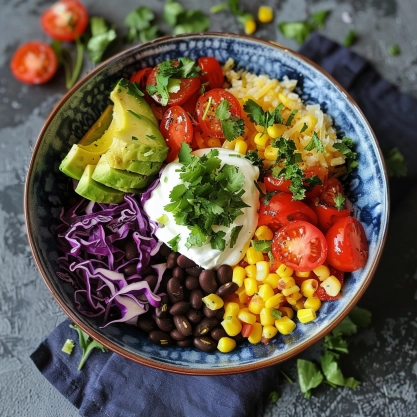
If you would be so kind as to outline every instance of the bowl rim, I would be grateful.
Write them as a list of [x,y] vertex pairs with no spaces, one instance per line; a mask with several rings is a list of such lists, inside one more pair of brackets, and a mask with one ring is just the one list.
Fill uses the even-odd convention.
[[[272,366],[287,360],[297,355],[321,339],[335,328],[349,313],[357,303],[370,284],[376,271],[387,238],[390,208],[390,202],[389,185],[386,167],[382,152],[375,134],[364,114],[356,102],[340,83],[331,75],[317,64],[300,53],[271,40],[267,40],[240,34],[224,32],[205,32],[188,34],[164,36],[140,45],[133,46],[114,55],[98,65],[77,82],[74,86],[63,95],[47,118],[41,130],[35,143],[26,176],[24,194],[24,208],[25,224],[29,244],[36,266],[53,297],[65,314],[86,333],[111,351],[117,353],[128,360],[160,370],[184,375],[205,376],[236,374],[253,371]],[[253,364],[235,365],[226,368],[202,369],[177,366],[141,357],[108,340],[89,326],[88,321],[82,322],[71,310],[65,302],[54,290],[43,267],[39,254],[35,251],[35,243],[29,224],[29,184],[37,154],[43,137],[51,121],[73,93],[105,67],[116,61],[123,56],[150,46],[154,46],[175,40],[191,39],[195,37],[242,40],[274,48],[305,62],[330,80],[333,84],[359,114],[370,133],[374,141],[384,168],[383,175],[386,186],[385,201],[381,203],[386,207],[385,214],[381,222],[383,229],[383,237],[378,247],[367,277],[357,292],[346,306],[343,312],[329,326],[295,347],[277,357],[266,359]]]

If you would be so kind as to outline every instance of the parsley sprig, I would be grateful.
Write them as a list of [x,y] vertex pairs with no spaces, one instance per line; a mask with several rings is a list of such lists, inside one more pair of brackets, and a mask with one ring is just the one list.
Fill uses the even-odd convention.
[[221,122],[222,129],[225,139],[229,142],[244,134],[244,121],[236,116],[232,115],[230,111],[230,102],[226,99],[221,101],[216,110],[215,115]]
[[357,155],[355,151],[355,145],[352,139],[347,137],[343,137],[343,139],[339,142],[333,143],[333,147],[343,154],[345,158],[346,169],[346,173],[341,178],[346,178],[352,171],[352,170],[358,166]]
[[275,108],[272,112],[264,111],[262,107],[253,100],[249,98],[245,103],[243,107],[244,111],[248,114],[250,121],[258,125],[263,127],[265,131],[269,127],[275,124],[283,124],[283,118],[281,114],[282,109],[285,107],[281,104]]
[[[220,230],[215,232],[212,226],[221,226],[230,227],[236,218],[244,213],[242,209],[249,206],[242,200],[244,180],[244,176],[236,166],[225,164],[221,167],[221,161],[218,157],[219,151],[215,149],[200,157],[191,154],[191,148],[183,142],[179,154],[179,161],[182,165],[179,170],[182,183],[172,189],[170,195],[170,203],[164,207],[167,212],[171,212],[177,224],[187,226],[190,232],[185,244],[186,248],[199,247],[206,243],[210,243],[211,247],[221,251],[225,249],[227,243],[225,239],[226,233]],[[236,226],[232,228],[229,246],[233,248],[242,226]],[[176,236],[172,242],[177,248],[180,237]]]

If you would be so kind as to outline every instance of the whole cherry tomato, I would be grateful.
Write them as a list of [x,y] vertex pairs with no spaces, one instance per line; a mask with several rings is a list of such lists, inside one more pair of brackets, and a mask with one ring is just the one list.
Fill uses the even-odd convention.
[[203,85],[207,83],[210,89],[219,88],[223,87],[224,81],[224,77],[222,68],[217,60],[213,57],[202,57],[197,60],[197,64],[201,69],[201,73],[200,78]]

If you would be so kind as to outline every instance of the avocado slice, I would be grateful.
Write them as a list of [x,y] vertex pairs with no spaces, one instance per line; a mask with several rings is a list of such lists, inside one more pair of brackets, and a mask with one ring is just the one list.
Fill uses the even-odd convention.
[[104,203],[111,204],[121,203],[124,199],[124,192],[106,186],[100,183],[95,181],[92,177],[95,167],[94,165],[87,165],[75,190],[76,193],[87,199],[92,201]]
[[[153,178],[152,174],[156,173],[155,168],[149,169],[150,175],[143,175],[113,168],[108,164],[105,153],[101,158],[92,175],[92,179],[102,184],[128,193],[131,192],[136,192],[140,189],[146,186],[151,182]],[[155,166],[158,170],[161,164],[161,163],[154,162]]]
[[108,105],[99,118],[88,131],[84,136],[78,143],[78,144],[83,146],[88,145],[94,142],[102,137],[105,132],[109,127],[112,121],[113,115],[113,105]]
[[66,156],[62,161],[59,167],[60,170],[67,175],[72,178],[79,180],[83,174],[84,170],[87,165],[95,165],[99,162],[100,158],[100,153],[96,152],[87,151],[78,145],[74,144],[69,152]]

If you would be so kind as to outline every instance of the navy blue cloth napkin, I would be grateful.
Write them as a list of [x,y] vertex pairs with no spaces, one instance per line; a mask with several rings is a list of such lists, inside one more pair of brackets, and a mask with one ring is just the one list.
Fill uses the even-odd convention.
[[[239,375],[207,377],[184,376],[159,371],[134,363],[114,353],[94,350],[81,371],[76,370],[81,356],[79,347],[70,356],[60,351],[67,338],[75,338],[76,334],[70,327],[68,319],[55,329],[31,356],[41,373],[70,401],[79,409],[83,417],[164,417],[168,416],[203,417],[217,416],[230,417],[244,417],[256,415],[257,403],[276,386],[278,376],[276,367]],[[417,154],[416,125],[417,101],[401,93],[392,85],[380,77],[366,60],[351,51],[315,33],[301,48],[301,53],[313,60],[329,72],[350,92],[365,114],[373,128],[382,147],[397,147],[408,159]],[[417,181],[417,164],[412,165],[409,160],[409,175],[407,179],[391,183],[392,202],[396,203]]]

